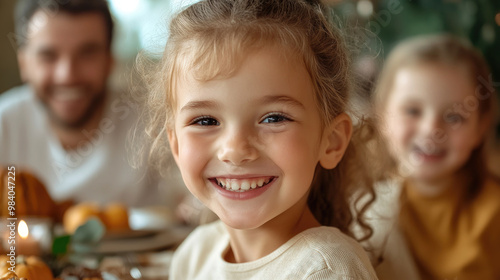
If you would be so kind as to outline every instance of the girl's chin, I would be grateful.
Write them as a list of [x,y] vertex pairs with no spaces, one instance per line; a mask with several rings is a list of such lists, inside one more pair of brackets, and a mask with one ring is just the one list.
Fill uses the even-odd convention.
[[409,177],[413,180],[429,183],[429,184],[438,183],[452,175],[453,174],[436,169],[432,170],[428,169],[422,170],[415,170],[413,174]]
[[250,217],[249,219],[247,215],[238,216],[234,217],[227,217],[223,215],[218,215],[221,220],[228,228],[240,230],[250,230],[258,228],[262,226],[265,222],[266,221],[259,220],[255,218],[257,217]]
[[445,175],[444,169],[446,169],[441,162],[433,162],[435,161],[425,162],[426,161],[414,162],[416,161],[411,159],[399,165],[399,170],[400,174],[404,177],[408,177],[416,179],[423,179],[427,180],[432,179],[439,178]]
[[410,177],[415,180],[428,181],[434,181],[438,180],[443,177],[443,174],[438,173],[436,172],[432,172],[428,170],[415,170],[413,174]]

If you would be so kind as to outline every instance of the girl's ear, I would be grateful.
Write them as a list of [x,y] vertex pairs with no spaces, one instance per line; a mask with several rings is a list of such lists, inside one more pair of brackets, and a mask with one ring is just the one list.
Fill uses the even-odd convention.
[[351,138],[352,132],[352,125],[351,118],[345,113],[341,113],[334,119],[330,125],[326,128],[324,132],[322,149],[320,157],[320,163],[323,168],[327,169],[331,169],[335,168],[342,158],[349,144]]
[[179,153],[177,136],[176,135],[174,130],[172,129],[167,129],[167,133],[170,147],[171,152],[176,162],[178,162],[178,157]]

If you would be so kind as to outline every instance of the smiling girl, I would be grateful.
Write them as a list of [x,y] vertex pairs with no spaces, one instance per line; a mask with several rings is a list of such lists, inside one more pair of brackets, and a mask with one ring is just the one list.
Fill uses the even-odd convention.
[[[371,178],[366,170],[368,166],[357,158],[365,144],[360,134],[366,124],[358,119],[354,127],[349,115],[350,71],[347,51],[339,31],[331,26],[325,17],[320,3],[315,1],[287,0],[276,1],[252,0],[230,1],[200,1],[179,13],[171,22],[169,37],[157,76],[151,78],[152,92],[148,103],[151,119],[149,130],[156,141],[151,154],[165,158],[167,154],[161,153],[163,137],[168,137],[170,148],[190,192],[215,213],[221,221],[198,227],[176,251],[171,267],[171,279],[377,279],[364,250],[350,236],[353,221],[360,221],[369,236],[371,230],[363,223],[362,214],[350,211],[357,199],[371,193]],[[370,204],[369,198],[360,205]]]
[[[492,131],[495,116],[496,94],[491,83],[491,76],[485,61],[478,52],[466,43],[452,36],[435,35],[411,39],[401,44],[391,53],[381,74],[375,97],[375,106],[382,119],[380,124],[395,165],[399,169],[397,183],[401,188],[391,185],[382,191],[374,208],[379,210],[379,222],[375,223],[374,244],[385,245],[382,252],[383,261],[377,268],[380,279],[401,279],[401,274],[406,279],[500,279],[500,268],[497,263],[500,258],[500,185],[487,168],[485,157],[487,139]],[[388,229],[394,229],[384,236]]]

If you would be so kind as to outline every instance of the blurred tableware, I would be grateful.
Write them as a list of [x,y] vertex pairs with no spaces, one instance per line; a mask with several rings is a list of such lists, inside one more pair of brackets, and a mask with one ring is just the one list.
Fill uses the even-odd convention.
[[152,206],[150,207],[133,208],[129,209],[129,224],[131,229],[136,230],[153,230],[164,229],[169,227],[177,223],[175,216],[169,208],[165,206]]
[[97,246],[93,248],[92,253],[103,254],[113,254],[131,252],[139,252],[159,250],[171,247],[178,244],[187,237],[187,236],[194,228],[188,227],[173,226],[156,232],[151,235],[127,238],[119,238],[115,239],[105,238],[101,240]]

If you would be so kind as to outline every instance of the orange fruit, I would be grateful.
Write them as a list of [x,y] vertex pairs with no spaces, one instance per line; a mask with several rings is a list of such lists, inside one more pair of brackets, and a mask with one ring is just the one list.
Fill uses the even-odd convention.
[[68,209],[64,214],[63,219],[63,225],[66,232],[70,234],[74,233],[77,228],[82,225],[86,222],[93,217],[100,218],[100,212],[99,207],[96,203],[84,202],[86,203],[81,203],[73,206]]
[[126,230],[130,229],[129,224],[129,217],[127,208],[123,204],[117,203],[109,203],[101,212],[101,217],[102,221],[108,230],[112,231],[117,230]]

